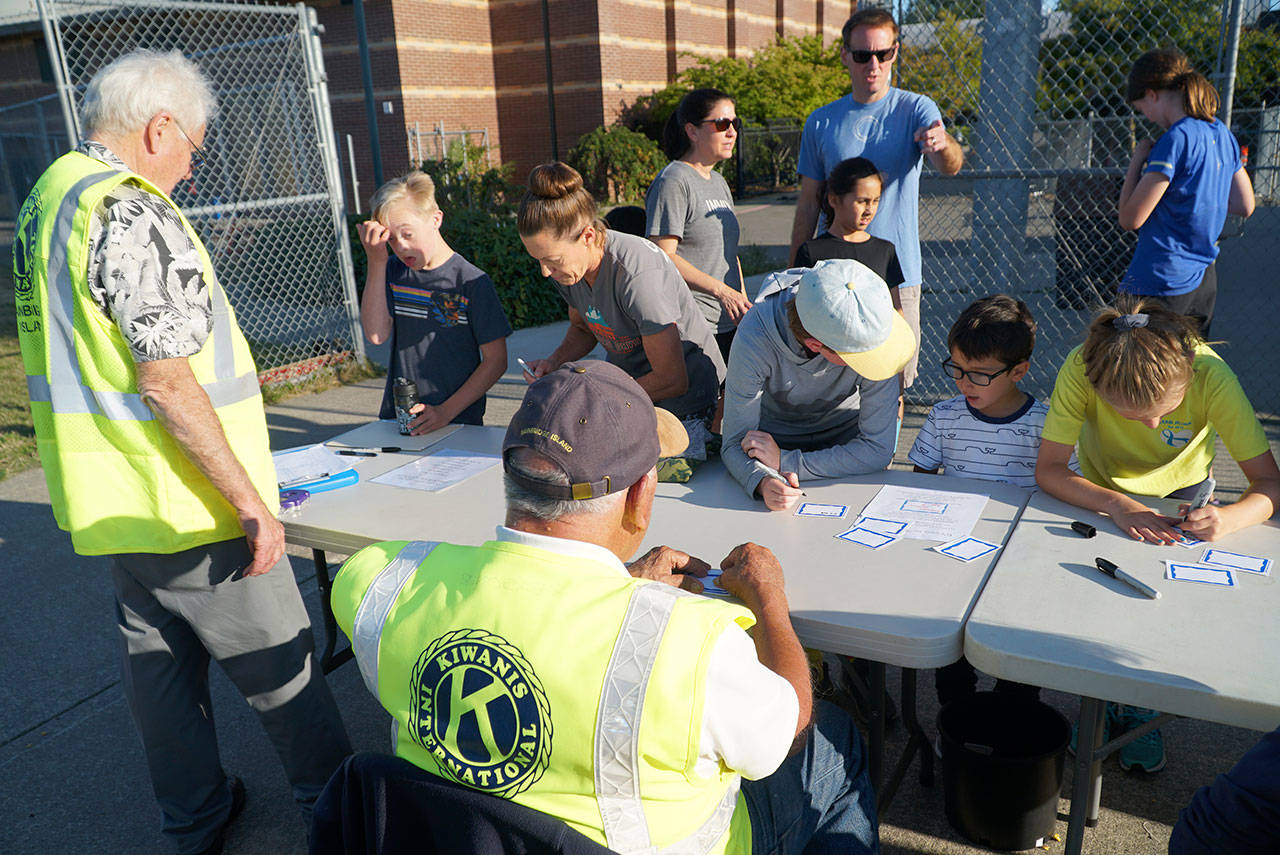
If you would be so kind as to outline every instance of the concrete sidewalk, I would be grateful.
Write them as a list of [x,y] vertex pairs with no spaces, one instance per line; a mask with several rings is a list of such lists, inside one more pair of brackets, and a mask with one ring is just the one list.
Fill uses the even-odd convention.
[[[0,627],[0,690],[0,781],[0,854],[169,852],[159,832],[159,816],[121,689],[107,559],[74,556],[67,537],[54,524],[41,471],[37,469],[0,482],[0,531],[4,558],[0,568],[9,604]],[[1111,759],[1105,766],[1101,824],[1086,837],[1088,853],[1164,853],[1171,825],[1194,790],[1231,765],[1259,736],[1255,733],[1201,722],[1179,721],[1164,730],[1170,759],[1165,771],[1149,779],[1126,777]],[[287,855],[305,852],[305,834],[279,765],[253,714],[216,667],[211,680],[225,767],[246,779],[248,806],[228,837],[228,854]],[[384,380],[378,379],[302,397],[268,408],[274,449],[323,440],[375,417]],[[881,825],[885,853],[973,853],[986,851],[964,843],[945,821],[941,781],[928,790],[919,786],[912,771]],[[355,666],[348,663],[328,677],[357,750],[388,750],[388,718],[365,689]],[[509,354],[529,358],[549,354],[563,333],[563,324],[515,333],[509,341]],[[516,369],[491,391],[486,423],[505,424],[524,392]],[[299,553],[292,564],[315,624],[319,626],[318,597],[309,553]],[[921,719],[930,731],[936,713],[930,672],[920,674]],[[1074,720],[1076,699],[1046,692],[1046,699]],[[921,419],[909,416],[897,457],[902,461]],[[890,759],[895,758],[904,741],[901,727],[890,730]],[[110,501],[110,485],[103,485],[104,501]],[[494,522],[502,516],[495,498]]]

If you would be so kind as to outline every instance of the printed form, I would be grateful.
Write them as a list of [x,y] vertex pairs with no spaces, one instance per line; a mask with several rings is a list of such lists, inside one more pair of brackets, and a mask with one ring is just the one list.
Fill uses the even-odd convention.
[[468,479],[500,463],[502,458],[498,455],[491,455],[452,449],[442,449],[427,456],[421,457],[372,479],[374,483],[433,492],[439,491]]
[[860,512],[862,516],[907,523],[906,528],[897,536],[925,540],[952,541],[969,536],[981,516],[989,497],[979,494],[949,492],[885,485]]

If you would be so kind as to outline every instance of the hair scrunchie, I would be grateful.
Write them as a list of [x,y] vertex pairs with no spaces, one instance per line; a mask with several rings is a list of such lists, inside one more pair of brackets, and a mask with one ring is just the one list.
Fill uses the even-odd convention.
[[1122,330],[1147,327],[1150,315],[1146,313],[1134,313],[1116,316],[1111,323],[1114,328]]

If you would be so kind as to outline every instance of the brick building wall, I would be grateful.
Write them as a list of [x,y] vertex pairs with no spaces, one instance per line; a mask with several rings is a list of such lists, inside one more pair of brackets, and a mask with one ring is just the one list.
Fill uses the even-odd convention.
[[[513,163],[515,180],[521,181],[533,165],[565,154],[582,134],[613,121],[626,104],[663,86],[698,57],[743,56],[779,37],[822,32],[827,41],[835,39],[857,0],[548,0],[556,127],[552,141],[541,0],[365,0],[385,177],[407,169],[413,154],[412,131],[415,121],[423,137],[422,152],[431,157],[437,149],[432,133],[440,122],[446,130],[487,128],[493,161]],[[357,144],[356,162],[364,198],[374,190],[351,6],[330,1],[318,11],[327,31],[323,40],[335,125],[341,138],[350,133]],[[393,102],[393,115],[380,111],[384,101]]]
[[[626,104],[665,85],[698,57],[741,57],[781,35],[790,37],[822,31],[826,40],[834,39],[857,0],[548,0],[556,127],[552,140],[543,27],[543,0],[366,0],[364,7],[384,179],[411,169],[418,152],[433,158],[439,150],[435,130],[487,129],[492,161],[513,163],[513,177],[520,182],[533,165],[565,154],[582,134],[613,121]],[[322,47],[348,205],[352,203],[346,136],[351,135],[362,209],[376,187],[352,4],[336,0],[313,1],[323,30]],[[52,93],[52,83],[42,79],[37,45],[44,36],[37,30],[0,35],[0,66],[7,71],[0,83],[0,107]]]

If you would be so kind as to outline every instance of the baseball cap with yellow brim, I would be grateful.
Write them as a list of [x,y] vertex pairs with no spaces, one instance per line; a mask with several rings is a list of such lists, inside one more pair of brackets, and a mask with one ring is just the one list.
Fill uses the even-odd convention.
[[[600,497],[629,488],[654,467],[659,457],[677,456],[687,448],[689,438],[681,422],[669,411],[655,407],[645,391],[622,369],[603,361],[585,360],[565,364],[529,385],[521,405],[511,419],[503,444],[504,467],[508,476],[526,490],[551,498],[582,500]],[[569,484],[557,484],[530,478],[506,465],[509,450],[525,446],[552,460],[568,476]]]
[[803,275],[796,287],[795,306],[800,322],[809,334],[838,355],[847,365],[861,376],[873,381],[886,380],[901,372],[914,354],[917,344],[915,337],[905,320],[893,307],[889,288],[875,272],[859,262],[849,259],[830,259],[821,261]]

